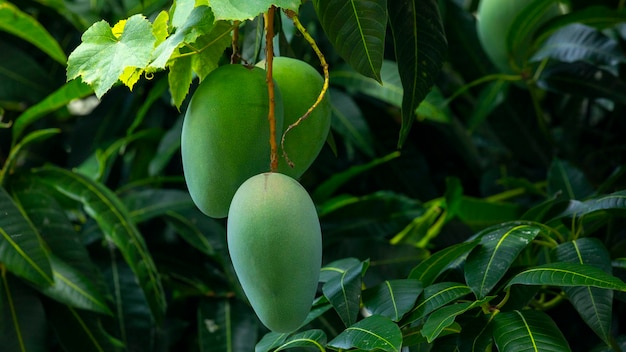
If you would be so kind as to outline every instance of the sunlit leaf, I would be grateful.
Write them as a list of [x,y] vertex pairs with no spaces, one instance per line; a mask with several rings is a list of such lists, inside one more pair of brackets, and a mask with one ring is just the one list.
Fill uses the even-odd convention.
[[359,93],[382,101],[398,108],[402,107],[403,89],[398,70],[398,63],[388,60],[383,60],[380,73],[382,84],[372,78],[364,76],[353,69],[349,66],[341,66],[335,69],[330,72],[330,79],[334,85],[343,87],[352,94]]
[[583,264],[563,262],[556,262],[537,266],[526,270],[516,275],[508,282],[507,287],[515,284],[534,285],[546,285],[566,287],[571,286],[582,286],[595,287],[622,291],[626,292],[626,283],[598,268],[593,266]]
[[450,246],[435,253],[412,269],[409,278],[418,280],[422,282],[423,287],[427,287],[433,284],[437,278],[448,266],[456,261],[478,245],[479,241],[475,240],[474,241],[461,243]]
[[413,306],[418,296],[422,292],[422,287],[420,282],[416,280],[407,279],[405,280],[387,280],[376,286],[363,291],[363,300],[365,308],[369,310],[372,314],[384,316],[398,322]]
[[425,288],[422,296],[418,299],[413,310],[402,320],[404,325],[423,318],[437,309],[446,305],[471,293],[471,289],[467,286],[459,283],[449,282],[441,282],[429,286]]
[[504,227],[499,227],[491,231],[486,231],[481,233],[480,245],[473,250],[469,255],[465,264],[465,277],[466,281],[478,298],[483,298],[489,293],[502,278],[508,270],[520,252],[529,245],[540,232],[540,228],[530,225],[515,225],[517,224]]
[[517,311],[503,312],[496,315],[493,320],[494,328],[493,334],[495,342],[499,352],[539,351],[546,352],[562,352],[571,351],[569,346],[563,335],[557,326],[548,315],[540,311],[528,310]]
[[245,0],[211,0],[210,5],[214,12],[217,19],[230,20],[237,20],[242,21],[251,19],[265,12],[273,5],[284,9],[288,9],[297,12],[300,5],[300,0],[260,0],[252,2]]
[[357,317],[360,307],[362,276],[368,265],[368,262],[358,262],[360,263],[347,269],[325,266],[324,269],[334,268],[335,274],[322,286],[322,291],[337,313],[345,325],[349,326],[356,322]]
[[357,348],[363,351],[371,351],[375,350],[380,351],[399,352],[402,345],[402,333],[397,325],[392,321],[387,318],[377,315],[373,315],[364,319],[349,327],[328,343],[328,346],[338,349],[346,349]]
[[322,27],[338,54],[358,72],[363,75],[381,81],[380,71],[383,60],[387,23],[386,8],[387,0],[366,0],[356,1],[334,0],[315,0],[313,3]]

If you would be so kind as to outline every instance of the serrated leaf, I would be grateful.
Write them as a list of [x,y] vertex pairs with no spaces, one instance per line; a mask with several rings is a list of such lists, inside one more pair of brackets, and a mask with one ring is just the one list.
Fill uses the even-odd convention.
[[63,50],[54,38],[36,19],[22,11],[14,5],[6,1],[0,2],[0,30],[10,33],[32,44],[47,54],[53,59],[62,65],[65,65],[67,59]]
[[383,60],[387,22],[387,0],[363,0],[359,1],[331,0],[315,0],[313,3],[322,27],[337,53],[358,72],[368,77],[381,81],[380,72]]
[[326,334],[321,330],[317,329],[313,329],[295,334],[291,336],[282,343],[275,351],[276,352],[299,347],[311,347],[316,348],[322,350],[326,344],[327,340]]
[[82,43],[69,55],[67,73],[68,80],[81,76],[84,82],[92,86],[98,98],[108,91],[117,81],[127,67],[145,68],[150,61],[156,39],[152,32],[151,24],[143,15],[134,15],[126,20],[123,32],[119,38],[115,36],[112,29],[106,21],[99,21],[92,25],[81,37]]
[[348,349],[357,348],[363,351],[371,351],[375,350],[380,351],[399,352],[402,345],[402,333],[398,326],[392,321],[387,318],[377,315],[373,315],[364,319],[349,327],[328,343],[328,346],[338,349]]
[[[612,323],[613,291],[594,287],[563,287],[564,291],[568,297],[571,303],[590,328],[605,342],[610,346],[612,337],[611,330]],[[553,250],[554,259],[558,261],[577,263],[591,265],[595,266],[610,274],[611,272],[611,265],[610,254],[604,245],[598,240],[594,238],[581,238],[574,241],[561,244]]]
[[36,121],[44,117],[49,113],[57,110],[65,106],[73,100],[83,98],[93,93],[92,88],[79,79],[75,79],[66,83],[51,94],[36,104],[30,107],[17,117],[12,128],[13,143],[15,144],[26,128]]
[[546,352],[562,352],[571,351],[569,346],[563,335],[556,325],[548,315],[540,311],[529,310],[517,311],[503,312],[496,315],[493,320],[494,327],[493,334],[495,342],[499,352],[539,351]]
[[455,318],[471,309],[478,307],[494,298],[491,296],[480,300],[471,302],[456,303],[449,306],[446,306],[438,309],[431,314],[425,323],[422,329],[422,335],[426,337],[427,341],[431,343],[442,333],[444,329],[454,323]]
[[153,260],[140,233],[120,199],[116,195],[103,185],[79,174],[64,169],[53,167],[47,167],[35,170],[35,175],[41,178],[44,183],[48,184],[66,196],[82,203],[89,215],[94,218],[104,233],[107,240],[111,242],[118,248],[139,282],[152,313],[156,321],[160,321],[163,317],[166,306],[165,296],[159,275]]
[[529,245],[540,232],[540,228],[532,225],[513,225],[505,227],[499,227],[491,231],[481,232],[480,245],[473,250],[469,255],[465,264],[465,278],[467,283],[472,289],[475,295],[479,298],[483,298],[490,292],[506,273],[520,252]]
[[387,280],[378,285],[363,291],[363,297],[364,307],[369,310],[372,314],[384,316],[396,322],[400,320],[413,306],[422,289],[421,283],[417,280],[405,279],[407,280]]
[[508,282],[507,287],[517,284],[530,285],[547,285],[564,287],[573,286],[580,286],[595,287],[622,291],[626,292],[626,283],[598,268],[593,266],[583,264],[562,262],[556,262],[542,265],[526,270],[516,275]]
[[431,285],[425,288],[422,296],[418,300],[412,310],[403,321],[403,325],[419,320],[439,308],[465,296],[471,293],[471,289],[467,286],[463,284],[451,282],[442,282]]
[[416,279],[422,282],[423,287],[427,287],[433,284],[437,278],[446,268],[478,245],[479,241],[475,240],[470,242],[465,242],[450,246],[435,253],[412,269],[409,275],[409,279]]
[[7,270],[17,276],[27,280],[41,287],[49,286],[54,283],[52,271],[49,260],[49,256],[44,244],[39,235],[23,212],[4,189],[0,187],[0,260]]
[[402,100],[402,125],[398,140],[398,147],[402,146],[409,132],[415,117],[415,110],[424,99],[430,90],[439,74],[447,49],[447,41],[444,33],[444,29],[439,12],[437,0],[392,0],[387,2],[390,25],[394,41],[395,52],[404,93]]
[[201,300],[197,314],[197,321],[200,351],[224,351],[241,352],[252,351],[257,337],[257,332],[258,326],[256,318],[248,306],[237,300],[222,299],[220,300]]
[[368,262],[361,262],[347,269],[343,269],[335,267],[336,274],[329,278],[322,287],[322,292],[331,304],[345,325],[350,326],[356,321],[360,307],[362,276],[368,265]]
[[232,38],[230,34],[233,30],[233,26],[230,22],[224,21],[216,21],[211,32],[197,38],[194,45],[198,51],[195,55],[192,56],[192,69],[198,76],[202,80],[212,71],[218,67],[219,61],[225,49],[231,45]]
[[216,19],[227,20],[232,20],[243,21],[251,19],[262,13],[264,13],[273,5],[285,9],[297,12],[300,5],[300,0],[259,0],[252,2],[245,0],[211,0],[210,3],[211,7],[215,13]]

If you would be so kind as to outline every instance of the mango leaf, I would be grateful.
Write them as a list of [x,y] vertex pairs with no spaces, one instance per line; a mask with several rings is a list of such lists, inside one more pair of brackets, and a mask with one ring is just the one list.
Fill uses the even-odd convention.
[[322,27],[333,46],[339,55],[358,72],[363,75],[381,82],[380,72],[383,60],[387,23],[386,8],[387,0],[363,0],[359,1],[331,0],[314,0],[313,3]]
[[368,157],[373,159],[375,156],[375,152],[373,148],[373,135],[361,111],[350,95],[335,89],[330,89],[329,94],[332,110],[331,126],[333,131],[341,136]]
[[413,306],[422,289],[421,283],[416,280],[407,279],[405,280],[387,280],[369,289],[363,291],[363,297],[364,307],[369,310],[372,314],[384,316],[396,322],[398,322]]
[[548,352],[565,352],[571,350],[565,338],[557,326],[548,315],[540,311],[528,310],[516,311],[502,312],[496,315],[493,320],[493,336],[499,352],[537,351]]
[[548,194],[553,195],[560,193],[560,199],[576,199],[580,200],[589,196],[594,192],[593,188],[586,178],[582,171],[576,168],[567,161],[558,159],[554,159],[548,171],[548,181],[547,190]]
[[457,303],[440,308],[433,312],[426,321],[422,329],[422,335],[426,337],[427,341],[431,343],[442,333],[445,328],[453,324],[456,317],[474,308],[479,307],[494,298],[496,296],[488,296],[481,300],[470,302]]
[[41,287],[53,285],[54,281],[48,253],[42,240],[22,209],[18,206],[4,189],[0,187],[0,223],[0,261],[5,266],[8,271]]
[[485,199],[466,196],[462,196],[456,215],[459,219],[476,231],[482,230],[488,227],[510,221],[517,220],[523,213],[523,208],[518,204],[513,203],[492,201]]
[[268,352],[282,345],[289,335],[288,333],[282,333],[270,332],[265,334],[261,340],[256,344],[254,352]]
[[70,55],[68,60],[67,77],[70,80],[80,76],[84,82],[92,86],[98,99],[108,91],[118,80],[128,67],[133,68],[145,68],[150,61],[156,39],[153,34],[151,23],[143,16],[138,14],[132,16],[123,22],[119,22],[115,27],[124,27],[121,34],[115,33],[106,21],[102,20],[93,24],[81,37],[82,42]]
[[508,282],[507,287],[517,284],[530,285],[545,285],[565,287],[572,286],[583,286],[594,287],[622,291],[626,292],[626,284],[617,278],[594,266],[583,264],[563,262],[556,262],[542,265],[528,269],[516,275]]
[[540,232],[540,228],[530,225],[512,225],[504,227],[499,227],[491,231],[481,232],[480,245],[471,252],[466,260],[464,273],[467,284],[471,287],[474,293],[479,299],[485,297],[495,286],[502,278],[508,270],[521,251],[529,245]]
[[413,309],[402,321],[402,326],[423,318],[435,310],[461,298],[471,293],[471,289],[467,286],[459,283],[449,282],[441,282],[429,286],[425,288],[422,296],[417,301]]
[[542,43],[556,31],[568,25],[576,23],[585,25],[602,30],[608,28],[615,26],[626,21],[626,13],[620,10],[600,5],[590,5],[583,8],[579,8],[571,12],[555,18],[539,28],[535,34],[537,43]]
[[304,347],[309,347],[316,348],[323,351],[323,345],[325,347],[327,340],[326,334],[321,330],[317,329],[313,329],[292,335],[287,339],[275,350],[276,352],[286,350],[293,348]]
[[79,174],[64,169],[53,167],[48,167],[35,170],[35,175],[44,182],[68,197],[81,202],[89,215],[95,219],[105,235],[106,239],[114,244],[120,251],[124,258],[135,274],[156,321],[160,321],[163,317],[166,305],[165,296],[157,269],[142,237],[123,204],[117,196],[103,185]]
[[175,212],[179,210],[184,210],[195,206],[188,192],[174,189],[143,189],[138,191],[130,192],[122,197],[123,202],[130,215],[136,223],[144,222],[153,218],[164,215],[170,212]]
[[[613,291],[594,287],[564,287],[563,289],[571,303],[590,328],[605,342],[610,346],[612,337],[611,332],[612,321]],[[611,264],[610,255],[607,249],[598,239],[592,238],[581,238],[574,241],[561,244],[553,250],[553,256],[556,261],[568,262],[584,264],[595,266],[610,274],[612,269]]]
[[201,231],[196,224],[181,214],[172,211],[168,211],[164,219],[168,225],[172,226],[176,231],[186,242],[207,255],[211,256],[215,254],[215,251],[206,234]]
[[387,318],[377,315],[373,315],[364,319],[349,327],[328,343],[329,347],[345,350],[353,348],[357,348],[363,351],[379,351],[398,352],[402,346],[402,333],[397,325],[392,321]]
[[47,330],[46,317],[41,302],[35,291],[34,291],[14,276],[3,270],[0,282],[0,341],[2,341],[2,349],[6,351],[28,351],[43,352],[49,350],[49,346],[46,346],[46,328]]
[[626,212],[626,191],[618,191],[618,192],[607,194],[589,199],[583,202],[579,201],[571,201],[566,209],[555,218],[572,217],[581,217],[601,211],[607,211],[614,212],[623,216]]
[[465,242],[450,246],[435,253],[412,269],[409,275],[409,279],[416,279],[422,282],[423,287],[427,287],[433,284],[439,275],[450,265],[456,261],[478,245],[479,241],[477,239],[469,242]]
[[356,71],[348,65],[343,65],[330,71],[330,79],[334,85],[342,87],[352,94],[359,93],[374,98],[378,99],[395,107],[400,108],[402,105],[403,93],[403,89],[399,74],[397,63],[389,60],[383,60],[380,73],[382,84],[372,78],[364,76]]
[[42,141],[51,137],[61,132],[60,129],[51,128],[49,129],[42,129],[36,130],[30,133],[19,142],[12,147],[6,160],[3,165],[0,169],[0,187],[4,182],[6,173],[11,170],[12,170],[17,159],[23,149],[30,144]]
[[475,131],[482,123],[486,121],[491,112],[501,104],[502,104],[506,97],[508,92],[509,82],[502,80],[498,80],[489,83],[483,88],[476,99],[477,103],[473,108],[467,123],[469,131]]
[[[322,287],[322,292],[331,304],[345,325],[350,327],[356,321],[360,307],[362,277],[369,264],[368,262],[359,262],[358,264],[346,269],[333,267],[336,274],[331,277]],[[325,266],[326,270],[330,266]]]
[[439,74],[447,49],[447,42],[438,7],[438,0],[392,0],[387,2],[389,14],[389,20],[394,42],[395,53],[404,93],[402,100],[402,125],[398,140],[398,147],[402,146],[409,132],[415,117],[415,111],[430,90]]
[[248,352],[254,350],[254,344],[257,339],[258,322],[249,307],[242,302],[237,300],[223,299],[219,300],[201,300],[197,314],[199,343],[200,351]]
[[0,30],[14,35],[32,44],[47,54],[61,65],[65,66],[67,59],[63,50],[51,34],[33,17],[23,12],[14,5],[6,1],[0,2]]
[[458,345],[460,351],[482,352],[487,351],[489,347],[493,344],[493,325],[486,315],[482,314],[481,315],[464,322],[458,338]]
[[46,316],[61,346],[68,351],[92,351],[111,352],[124,351],[122,342],[111,336],[104,328],[99,316],[95,313],[73,308],[53,301],[45,302]]
[[210,5],[214,12],[217,20],[232,20],[243,21],[251,19],[265,12],[273,5],[287,10],[291,10],[297,12],[300,5],[300,0],[260,0],[252,2],[245,0],[211,0]]
[[51,94],[36,104],[31,106],[16,118],[12,129],[13,143],[15,144],[26,128],[36,121],[44,117],[49,113],[57,110],[65,106],[73,100],[83,98],[93,93],[93,89],[79,79],[75,79],[66,83]]

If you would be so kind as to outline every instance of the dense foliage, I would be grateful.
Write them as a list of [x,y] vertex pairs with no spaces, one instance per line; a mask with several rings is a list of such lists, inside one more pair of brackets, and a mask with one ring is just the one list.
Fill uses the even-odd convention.
[[[534,27],[536,13],[555,5],[553,0],[531,0],[500,37],[500,49],[526,48],[509,71],[492,64],[476,28],[478,0],[357,0],[351,8],[344,0],[278,1],[210,0],[153,0],[0,0],[0,348],[4,351],[270,351],[304,347],[311,350],[454,351],[626,351],[626,107],[625,82],[626,16],[624,0],[559,0],[559,14]],[[226,244],[226,219],[209,218],[194,205],[184,181],[180,150],[183,119],[193,92],[213,69],[240,59],[252,65],[265,57],[263,15],[271,3],[287,11],[275,13],[275,55],[297,58],[322,71],[318,56],[292,19],[294,13],[322,51],[330,71],[331,134],[316,161],[299,179],[315,203],[323,235],[323,262],[316,298],[303,327],[293,333],[270,333],[253,313],[234,272]],[[267,254],[280,256],[280,247]]]

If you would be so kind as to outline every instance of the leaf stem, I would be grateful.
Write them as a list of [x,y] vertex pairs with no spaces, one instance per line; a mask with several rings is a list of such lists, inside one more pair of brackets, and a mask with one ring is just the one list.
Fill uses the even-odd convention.
[[329,67],[322,52],[321,51],[314,40],[299,20],[298,14],[291,10],[284,10],[285,14],[292,20],[295,26],[317,55],[323,70],[324,78],[324,82],[321,91],[313,105],[300,118],[290,125],[287,128],[282,135],[281,142],[281,147],[284,159],[286,160],[290,167],[294,166],[293,162],[289,159],[284,146],[285,140],[287,133],[297,126],[303,121],[309,117],[312,112],[322,101],[329,87]]
[[230,60],[230,64],[234,64],[238,63],[240,58],[239,53],[238,45],[239,37],[239,27],[240,21],[234,21],[233,26],[234,26],[231,44],[232,52]]
[[268,89],[269,101],[269,110],[268,117],[270,128],[270,169],[273,173],[278,169],[278,159],[276,137],[275,99],[275,93],[273,77],[273,56],[274,18],[276,7],[272,5],[264,15],[266,36],[266,81]]

